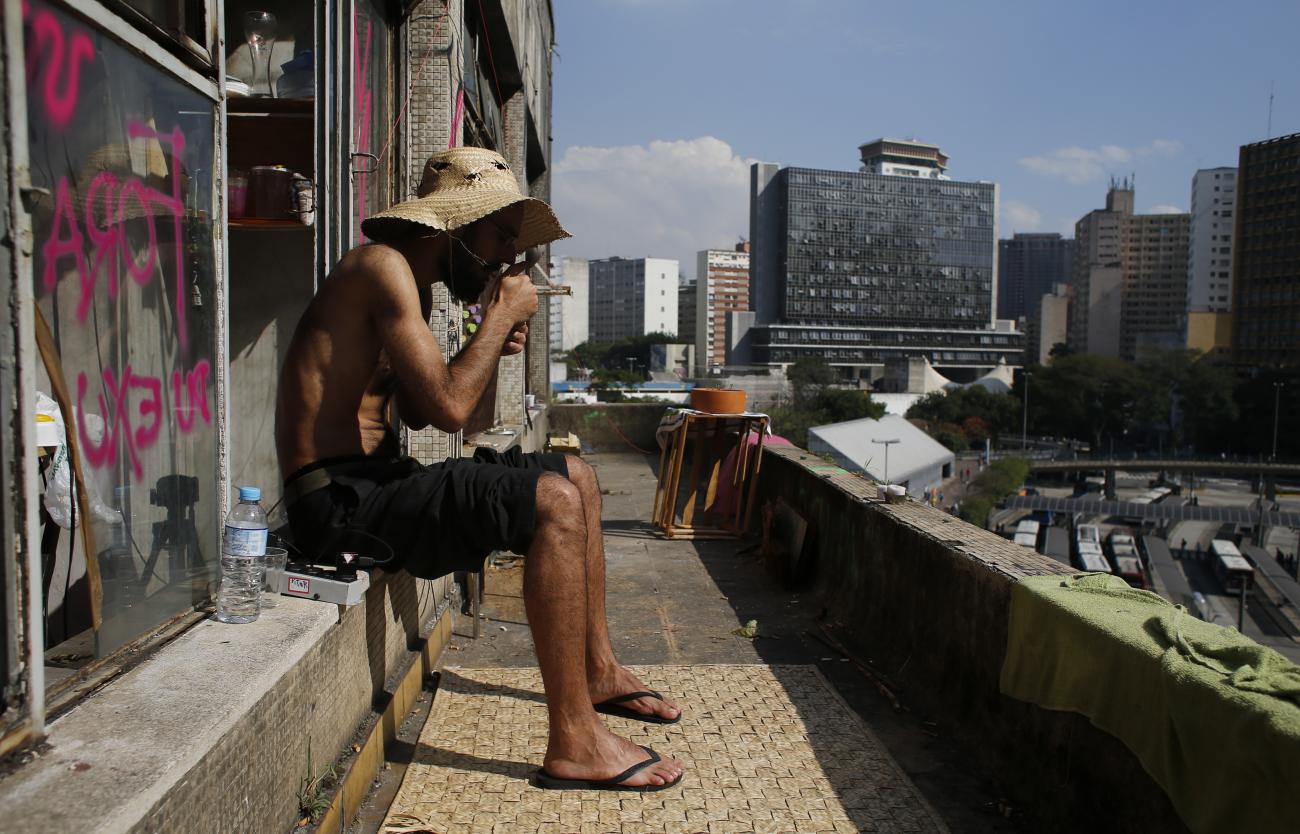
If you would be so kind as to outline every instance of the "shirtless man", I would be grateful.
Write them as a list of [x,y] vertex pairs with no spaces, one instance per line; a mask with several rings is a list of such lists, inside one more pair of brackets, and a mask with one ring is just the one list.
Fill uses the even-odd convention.
[[[418,196],[366,220],[363,229],[374,242],[350,251],[324,283],[297,326],[280,378],[275,435],[289,518],[297,548],[324,556],[348,550],[374,554],[387,570],[403,569],[422,578],[478,568],[494,548],[526,554],[524,595],[549,709],[549,737],[542,768],[532,777],[538,787],[655,791],[674,786],[682,779],[683,765],[610,733],[596,712],[668,724],[681,719],[676,706],[643,684],[616,661],[607,629],[600,493],[593,470],[577,456],[479,451],[474,457],[425,466],[401,455],[388,420],[391,402],[405,425],[459,431],[483,395],[500,356],[522,352],[538,297],[518,253],[567,236],[546,203],[522,196],[514,175],[500,156],[484,149],[459,148],[437,154],[427,163]],[[428,324],[432,284],[440,280],[463,302],[484,301],[483,322],[458,356],[446,363]]]

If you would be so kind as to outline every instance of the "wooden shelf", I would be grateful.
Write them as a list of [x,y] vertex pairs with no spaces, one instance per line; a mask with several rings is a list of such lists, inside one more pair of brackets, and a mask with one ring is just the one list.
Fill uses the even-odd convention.
[[283,99],[266,97],[227,97],[227,112],[229,116],[285,116],[299,118],[313,118],[315,110],[314,98],[287,98]]
[[285,220],[244,217],[230,219],[229,226],[233,230],[239,229],[258,230],[291,230],[295,229],[306,230],[311,230],[314,226],[302,224],[296,220]]

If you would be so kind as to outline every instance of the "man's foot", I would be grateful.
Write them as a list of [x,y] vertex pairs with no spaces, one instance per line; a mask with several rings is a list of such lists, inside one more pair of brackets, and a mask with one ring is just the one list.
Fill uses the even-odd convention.
[[674,724],[681,720],[680,710],[675,718],[664,718],[657,714],[641,711],[624,706],[623,704],[650,699],[666,704],[663,694],[654,691],[637,691],[593,704],[594,708],[598,713],[651,723],[666,724]]
[[[647,720],[656,720],[660,723],[674,723],[681,717],[681,710],[672,702],[652,690],[621,666],[615,665],[610,672],[589,677],[588,689],[593,705],[599,705],[597,711],[629,717],[643,717]],[[640,697],[624,701],[624,697],[633,693],[642,693]],[[615,705],[622,709],[616,710],[608,708]]]
[[633,777],[650,767],[661,762],[662,758],[651,747],[641,746],[648,758],[617,775],[608,779],[568,779],[556,777],[549,773],[543,768],[534,773],[531,780],[535,787],[553,790],[598,790],[652,792],[668,789],[676,786],[683,777],[680,773],[671,781],[660,784],[632,784]]
[[540,787],[549,787],[538,777],[543,776],[552,781],[551,787],[559,787],[560,783],[580,781],[588,784],[569,787],[602,787],[606,789],[659,789],[675,785],[685,772],[681,760],[661,757],[656,753],[613,734],[597,722],[592,739],[579,743],[567,743],[551,740],[542,767],[533,779]]

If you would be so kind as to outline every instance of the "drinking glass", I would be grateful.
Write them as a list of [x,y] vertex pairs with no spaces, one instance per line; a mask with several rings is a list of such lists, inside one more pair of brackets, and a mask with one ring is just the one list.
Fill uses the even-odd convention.
[[285,548],[267,546],[264,560],[265,566],[261,604],[262,609],[273,608],[278,605],[281,592],[282,578],[286,569],[287,559],[287,552]]
[[[252,68],[251,78],[249,82],[250,94],[256,96],[273,96],[270,75],[271,54],[276,40],[277,22],[275,15],[266,11],[248,11],[243,16],[245,38],[249,49]],[[265,71],[264,77],[265,91],[259,93],[257,77],[260,64],[264,65]]]

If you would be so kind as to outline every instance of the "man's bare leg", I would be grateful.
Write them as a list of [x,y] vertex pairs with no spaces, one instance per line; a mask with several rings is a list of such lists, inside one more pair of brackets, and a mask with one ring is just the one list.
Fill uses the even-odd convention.
[[[536,499],[536,531],[525,562],[524,598],[546,694],[549,722],[548,745],[543,765],[549,775],[563,779],[607,779],[648,758],[642,748],[609,732],[594,711],[587,684],[585,659],[588,628],[586,566],[587,537],[578,487],[556,474],[546,473],[538,481]],[[675,780],[682,772],[681,761],[666,758],[639,772],[624,783],[630,785],[660,785]]]
[[[601,494],[594,470],[580,458],[572,457],[567,460],[570,481],[577,487],[582,501],[586,532],[587,626],[586,649],[586,671],[591,700],[595,703],[649,688],[619,664],[614,654],[609,634],[606,610],[605,556],[601,523]],[[649,698],[643,698],[620,704],[639,712],[656,715],[669,720],[675,719],[681,712],[671,701]]]

